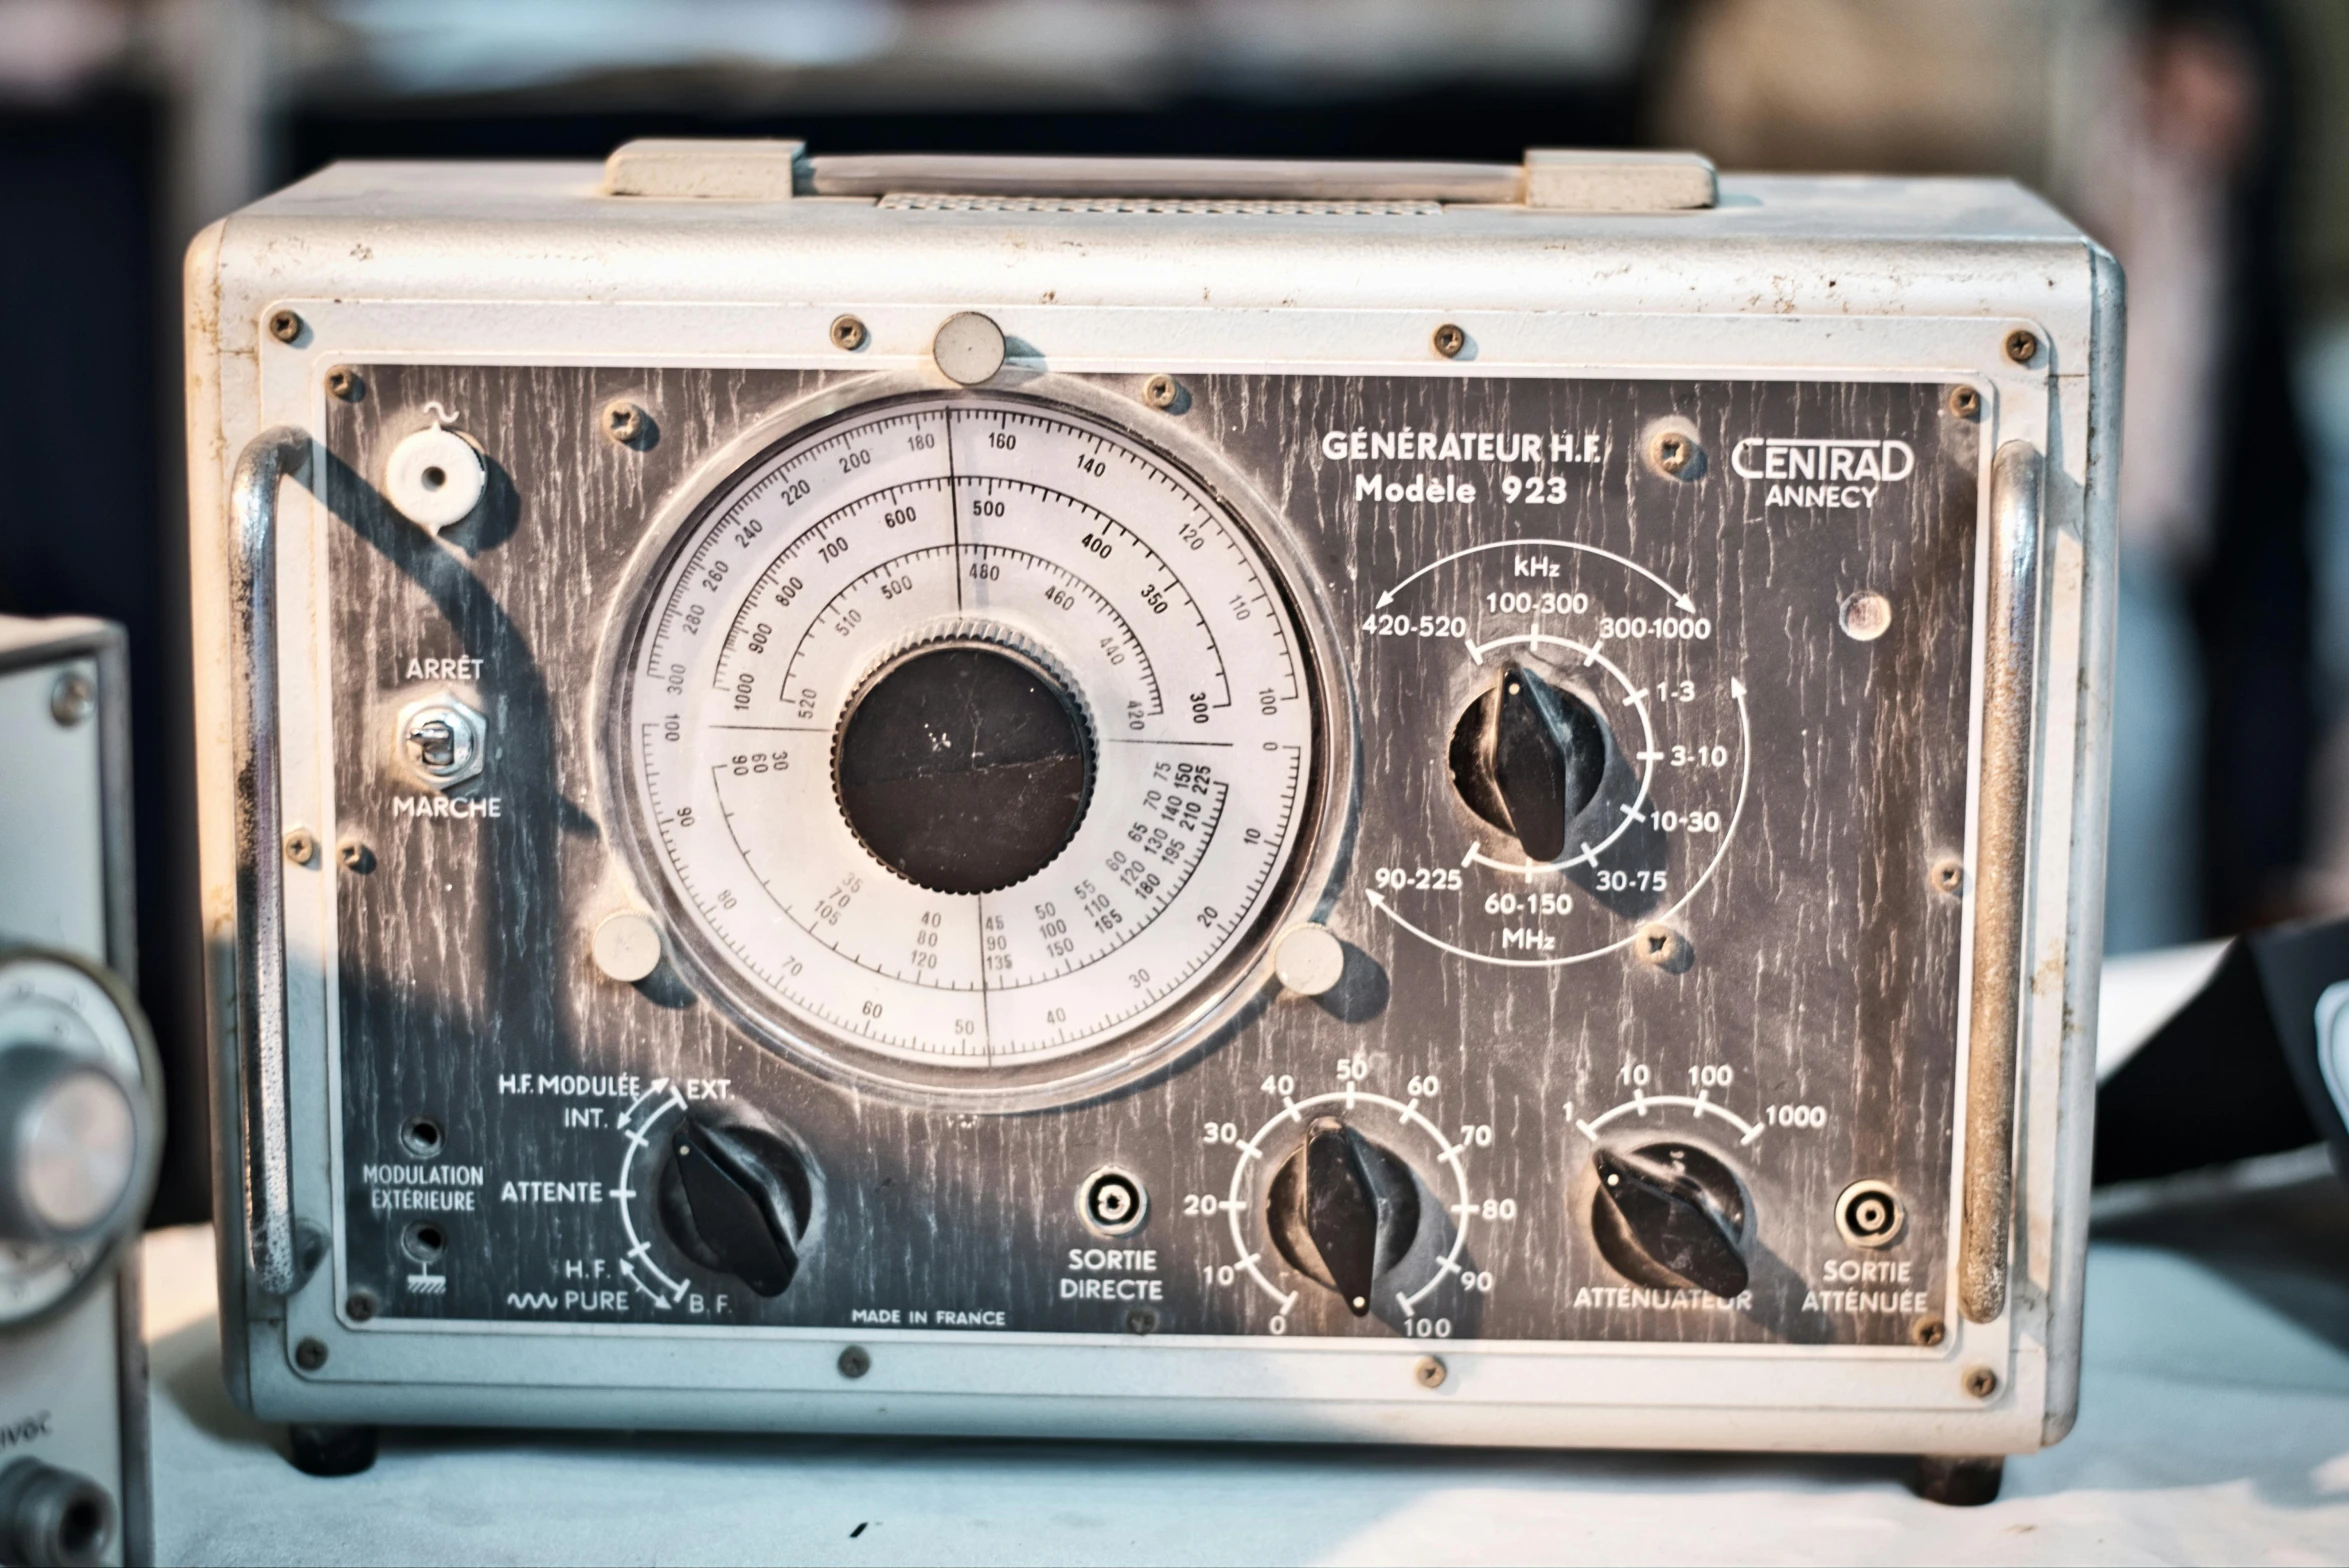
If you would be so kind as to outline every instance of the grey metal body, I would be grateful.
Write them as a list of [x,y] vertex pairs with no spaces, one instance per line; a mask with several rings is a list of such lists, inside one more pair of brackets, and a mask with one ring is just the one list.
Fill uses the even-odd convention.
[[[135,972],[129,799],[127,670],[120,629],[89,619],[29,620],[0,616],[0,947],[21,943],[75,955],[127,977]],[[26,1457],[91,1477],[115,1497],[120,1519],[109,1562],[152,1561],[147,1389],[136,1238],[106,1279],[54,1316],[0,1336],[0,1467]],[[60,725],[51,709],[58,680],[77,671],[95,683],[98,705],[79,725]]]
[[[760,202],[597,197],[591,170],[337,170],[213,229],[190,256],[193,478],[208,925],[217,949],[221,1150],[223,1298],[233,1388],[260,1413],[299,1420],[474,1421],[2017,1452],[2063,1435],[2076,1395],[2111,596],[2110,491],[2120,283],[2107,257],[2026,195],[1979,183],[1724,180],[1719,210],[1621,218],[1430,202],[1316,212],[967,208],[805,195]],[[1381,972],[1382,1001],[1351,1015],[1272,988],[1269,931],[1236,1010],[1166,1073],[1097,1102],[982,1120],[960,1168],[910,1151],[969,1122],[810,1078],[700,994],[617,989],[583,966],[587,932],[611,908],[661,902],[621,848],[598,660],[639,610],[639,569],[747,455],[845,407],[931,385],[927,339],[955,309],[985,310],[1013,345],[1006,385],[1042,406],[1098,410],[1217,481],[1335,625],[1311,629],[1334,694],[1321,783],[1343,803],[1344,846],[1302,901]],[[1702,672],[1763,715],[1759,789],[1710,905],[1619,899],[1621,918],[1675,921],[1696,954],[1684,981],[1633,969],[1595,995],[1454,964],[1365,897],[1372,870],[1451,823],[1449,798],[1408,783],[1467,670],[1431,644],[1380,644],[1353,631],[1436,561],[1510,542],[1636,555],[1697,582],[1739,641]],[[1215,1285],[1221,1245],[1168,1210],[1230,1169],[1194,1146],[1265,1077],[1313,1082],[1346,1056],[1459,1084],[1441,1114],[1497,1130],[1479,1178],[1530,1223],[1480,1242],[1490,1295],[1432,1315],[1361,1331],[1302,1305],[1293,1332]],[[494,1079],[553,1073],[734,1078],[829,1164],[828,1261],[780,1305],[702,1324],[563,1298],[610,1261],[595,1219],[508,1213],[513,1179],[586,1186],[605,1160],[544,1110],[503,1102]],[[1634,1311],[1580,1232],[1593,1086],[1645,1062],[1695,1076],[1735,1042],[1749,1089],[1680,1097],[1761,1128],[1768,1097],[1797,1091],[1877,1165],[1780,1138],[1744,1172],[1787,1267],[1745,1316]],[[1359,425],[1463,429],[1512,407],[1540,431],[1606,430],[1574,510],[1377,513],[1317,443]],[[409,655],[488,661],[489,781],[516,823],[469,837],[402,835],[378,723]],[[1046,1304],[1074,1230],[1064,1183],[1111,1156],[1149,1173],[1169,1279],[1160,1333]],[[1883,498],[1883,532],[1824,511],[1777,541],[1741,440],[1898,435],[1933,477]],[[386,448],[433,411],[461,411],[511,499],[485,533],[432,540],[375,490]],[[1881,1173],[1912,1195],[1918,1290],[1899,1321],[1833,1317],[1835,1190]],[[438,1176],[385,1177],[403,1120],[428,1109],[461,1134],[446,1278],[411,1298],[394,1222]],[[1806,796],[1803,740],[1875,690],[1902,714],[1871,754],[1911,759],[1915,794]],[[1904,955],[1893,990],[1914,1037],[1777,1034],[1769,988],[1857,984],[1877,940]],[[1834,612],[1854,549],[1897,591],[1883,674],[1855,689]],[[1715,471],[1679,488],[1642,468],[1646,420],[1692,417]],[[1772,899],[1759,868],[1798,840],[1860,881]],[[984,1336],[905,1322],[905,1304],[1007,1305]],[[961,1208],[977,1171],[1039,1173],[1033,1198]],[[658,443],[615,444],[596,425],[614,398],[652,410]],[[1143,384],[1171,372],[1191,401],[1153,425]],[[300,863],[272,852],[293,833],[357,846]],[[872,334],[853,362],[828,337],[847,310]],[[1473,352],[1448,361],[1426,346],[1437,323],[1458,324]],[[930,1209],[877,1196],[925,1172]],[[1956,859],[1959,881],[1928,897],[1933,856]],[[1765,977],[1742,1002],[1717,989],[1732,974]]]

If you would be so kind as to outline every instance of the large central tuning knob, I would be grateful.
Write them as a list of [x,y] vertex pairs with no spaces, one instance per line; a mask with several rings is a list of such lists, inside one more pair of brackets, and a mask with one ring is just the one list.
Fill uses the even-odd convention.
[[1745,1292],[1751,1275],[1745,1254],[1745,1201],[1735,1176],[1719,1160],[1701,1150],[1678,1144],[1649,1144],[1635,1150],[1600,1149],[1593,1157],[1598,1183],[1592,1214],[1594,1236],[1607,1260],[1620,1273],[1640,1283],[1667,1288],[1693,1287],[1730,1300]]
[[1416,1183],[1402,1160],[1334,1118],[1326,1116],[1311,1123],[1305,1141],[1278,1169],[1269,1188],[1268,1221],[1275,1246],[1293,1267],[1339,1294],[1356,1317],[1369,1314],[1375,1280],[1404,1256],[1419,1233],[1420,1207]]
[[699,1120],[687,1115],[679,1120],[659,1179],[658,1208],[663,1227],[682,1252],[703,1266],[736,1276],[760,1296],[774,1297],[788,1289],[796,1274],[813,1207],[811,1184],[805,1161],[781,1139],[758,1129]]
[[1555,861],[1566,852],[1568,827],[1598,793],[1606,765],[1606,727],[1589,706],[1518,663],[1508,662],[1456,723],[1450,747],[1450,762],[1456,788],[1472,812],[1515,837],[1532,861]]

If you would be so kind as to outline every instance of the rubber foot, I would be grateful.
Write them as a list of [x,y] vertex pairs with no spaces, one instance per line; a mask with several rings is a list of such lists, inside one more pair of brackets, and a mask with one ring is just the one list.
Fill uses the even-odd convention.
[[372,1425],[325,1425],[295,1424],[288,1427],[290,1459],[295,1468],[306,1475],[323,1478],[342,1477],[363,1473],[373,1467],[377,1457],[379,1429]]
[[1925,1500],[1953,1507],[1978,1507],[1995,1501],[2001,1490],[2004,1461],[2001,1457],[1978,1458],[1937,1456],[1918,1457],[1913,1484],[1915,1492]]

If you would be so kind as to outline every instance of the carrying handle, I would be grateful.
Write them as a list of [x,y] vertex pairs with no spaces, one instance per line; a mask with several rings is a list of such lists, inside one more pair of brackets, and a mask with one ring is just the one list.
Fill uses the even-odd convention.
[[252,438],[238,458],[230,491],[234,538],[233,607],[236,694],[238,995],[237,1038],[247,1243],[252,1280],[268,1295],[289,1295],[296,1282],[287,1097],[283,815],[281,798],[275,582],[278,494],[282,481],[305,477],[311,460],[312,437],[303,429],[278,425]]
[[1959,1279],[1960,1308],[1970,1322],[1991,1323],[2005,1312],[2009,1290],[2023,970],[2024,913],[2029,861],[2030,773],[2042,526],[2042,455],[2026,442],[2002,444],[1993,459],[1990,509],[1991,549],[1984,657],[1984,686],[1977,836],[1979,860],[1973,879],[1975,921],[1969,1026]]

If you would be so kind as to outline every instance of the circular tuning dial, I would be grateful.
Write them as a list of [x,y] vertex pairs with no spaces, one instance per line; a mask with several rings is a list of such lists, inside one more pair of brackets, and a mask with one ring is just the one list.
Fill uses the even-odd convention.
[[1635,1282],[1666,1288],[1695,1288],[1732,1301],[1747,1289],[1751,1273],[1746,1256],[1747,1207],[1740,1184],[1724,1163],[1702,1150],[1680,1143],[1652,1143],[1633,1149],[1600,1148],[1592,1158],[1598,1181],[1591,1214],[1595,1239],[1611,1266]]
[[1312,1121],[1306,1136],[1273,1177],[1267,1203],[1267,1219],[1274,1244],[1292,1267],[1339,1294],[1355,1317],[1369,1314],[1374,1283],[1409,1251],[1421,1227],[1417,1186],[1403,1160],[1334,1117],[1322,1117]]
[[713,1121],[681,1114],[668,1134],[668,1155],[659,1175],[658,1210],[664,1230],[682,1253],[702,1266],[735,1276],[758,1295],[771,1298],[785,1293],[797,1275],[812,1221],[813,1193],[807,1164],[789,1144],[762,1129]]
[[1215,486],[1113,425],[1061,405],[992,393],[879,399],[794,430],[694,504],[614,628],[616,726],[627,739],[614,782],[647,887],[668,919],[667,952],[762,1039],[826,1071],[897,1090],[1003,1106],[1054,1101],[1142,1071],[1246,1003],[1266,936],[1298,898],[1344,797],[1323,788],[1324,668],[1272,550]]

